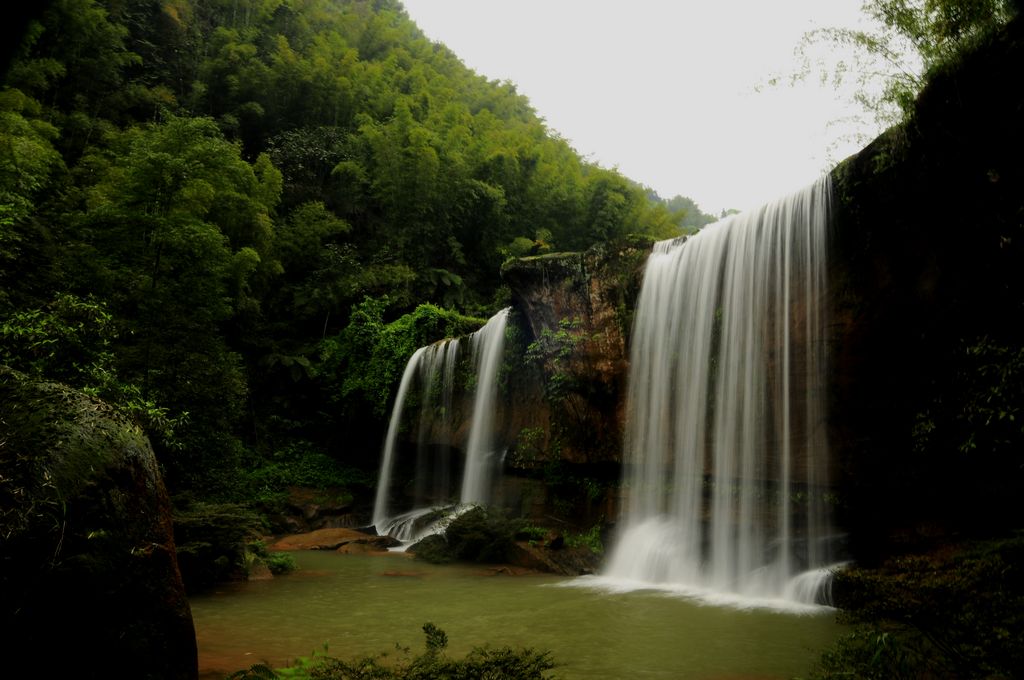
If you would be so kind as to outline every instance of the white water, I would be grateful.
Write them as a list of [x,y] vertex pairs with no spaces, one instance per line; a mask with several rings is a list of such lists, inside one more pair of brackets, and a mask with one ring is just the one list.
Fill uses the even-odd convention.
[[503,353],[505,333],[509,309],[505,308],[494,315],[485,326],[471,336],[471,344],[477,376],[477,387],[474,399],[472,422],[466,450],[466,460],[460,497],[460,504],[485,504],[489,501],[493,474],[500,463],[500,453],[495,448],[493,425],[497,398],[497,378]]
[[664,587],[763,601],[815,601],[802,571],[819,571],[828,564],[829,519],[823,496],[828,488],[828,448],[825,433],[825,257],[831,187],[826,176],[802,192],[710,226],[688,240],[658,243],[649,259],[634,321],[624,458],[625,505],[619,538],[604,575],[608,583]]
[[[441,530],[446,523],[473,504],[487,504],[493,477],[500,464],[501,457],[495,449],[493,427],[497,396],[497,379],[503,353],[505,331],[509,308],[496,313],[480,330],[470,335],[470,358],[476,378],[472,420],[465,448],[466,454],[460,493],[457,504],[452,501],[448,456],[457,424],[452,419],[453,386],[460,347],[458,339],[448,339],[416,350],[407,363],[396,396],[384,444],[372,521],[378,533],[391,535],[405,542],[414,542]],[[418,437],[414,508],[396,512],[388,506],[398,447],[398,438],[411,385],[417,380],[420,388],[420,408],[416,425]],[[442,520],[428,521],[423,518],[433,513],[444,516]],[[427,448],[432,448],[433,456],[426,455]]]
[[409,387],[419,368],[421,358],[428,351],[429,347],[421,347],[415,351],[406,364],[393,407],[383,449],[382,456],[381,470],[378,478],[372,522],[378,529],[384,526],[389,518],[388,497],[392,473],[395,462],[395,453],[398,433],[400,428],[402,412]]

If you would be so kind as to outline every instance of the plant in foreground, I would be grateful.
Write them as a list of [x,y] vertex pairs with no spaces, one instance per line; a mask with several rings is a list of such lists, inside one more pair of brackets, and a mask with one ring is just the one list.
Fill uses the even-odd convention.
[[[273,680],[289,678],[307,680],[424,680],[436,678],[496,680],[542,680],[548,676],[544,673],[555,666],[548,652],[526,648],[514,649],[510,647],[475,647],[462,659],[453,659],[444,654],[448,643],[447,633],[430,622],[424,624],[425,651],[410,659],[399,659],[389,664],[386,654],[364,657],[351,661],[334,658],[323,654],[301,659],[292,667],[274,670],[265,664],[258,664],[232,674],[227,680]],[[408,656],[409,649],[398,647],[403,656]]]

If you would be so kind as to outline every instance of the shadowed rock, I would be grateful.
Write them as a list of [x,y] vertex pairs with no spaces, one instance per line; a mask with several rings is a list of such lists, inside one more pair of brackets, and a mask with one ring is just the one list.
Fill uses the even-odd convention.
[[0,632],[6,648],[37,668],[40,676],[93,678],[196,678],[197,658],[194,628],[176,560],[169,501],[152,448],[144,434],[105,403],[58,384],[33,382],[20,374],[0,367]]

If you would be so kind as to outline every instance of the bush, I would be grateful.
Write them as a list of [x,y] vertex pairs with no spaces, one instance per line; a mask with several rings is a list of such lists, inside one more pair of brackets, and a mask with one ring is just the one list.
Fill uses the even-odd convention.
[[246,552],[246,561],[249,572],[261,564],[266,566],[273,575],[283,575],[295,571],[297,567],[292,553],[278,551],[270,552],[262,541],[254,541],[248,544]]
[[253,561],[248,556],[248,547],[264,528],[261,519],[255,512],[241,505],[229,503],[204,503],[196,502],[174,512],[174,530],[179,566],[187,592],[196,592],[222,581],[244,578]]
[[935,677],[951,678],[1012,677],[1024,666],[1024,538],[1017,538],[973,544],[925,556],[907,556],[894,560],[878,570],[851,569],[837,572],[832,594],[848,620],[861,625],[824,656],[817,677],[910,678]]
[[[466,335],[479,329],[487,320],[466,316],[428,304],[421,305],[412,312],[386,324],[383,319],[388,302],[387,298],[375,299],[367,297],[362,303],[353,306],[349,324],[340,334],[321,343],[321,372],[325,377],[325,386],[344,407],[351,408],[351,401],[357,400],[367,406],[378,416],[383,417],[407,362],[416,349],[443,338]],[[340,384],[333,384],[331,375],[340,379]]]
[[[495,680],[542,680],[554,665],[548,652],[542,652],[527,648],[515,649],[508,647],[474,647],[464,659],[452,659],[446,656],[447,636],[445,632],[431,623],[425,623],[423,629],[426,639],[424,653],[407,660],[400,659],[393,663],[386,663],[384,654],[374,657],[365,657],[352,661],[346,661],[326,656],[315,656],[302,660],[294,667],[275,671],[262,664],[232,674],[228,680],[274,680],[278,678],[292,678],[304,680],[429,680],[437,678]],[[398,647],[405,657],[410,650]]]
[[565,545],[571,548],[586,548],[592,553],[596,555],[602,555],[604,552],[604,546],[601,537],[602,523],[598,522],[585,532],[570,534],[565,537]]
[[270,511],[281,511],[288,494],[288,487],[295,486],[319,489],[343,489],[342,498],[335,499],[340,505],[351,501],[351,494],[347,490],[353,487],[373,487],[372,477],[365,472],[345,466],[308,443],[298,442],[276,451],[251,470],[244,472],[239,493],[240,497],[252,500]]

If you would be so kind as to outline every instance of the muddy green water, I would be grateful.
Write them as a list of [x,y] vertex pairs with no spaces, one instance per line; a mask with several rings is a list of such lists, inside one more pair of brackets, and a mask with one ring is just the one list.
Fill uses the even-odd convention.
[[423,649],[422,623],[432,622],[448,633],[450,655],[461,655],[477,644],[525,646],[549,650],[557,664],[553,674],[562,679],[604,678],[692,678],[698,680],[764,680],[804,675],[843,630],[830,610],[801,614],[716,607],[657,592],[604,593],[587,588],[563,587],[568,579],[544,575],[512,576],[484,568],[430,565],[398,555],[348,555],[312,551],[295,553],[300,571],[274,580],[236,584],[191,600],[203,679],[219,677],[262,661],[281,668],[292,659],[326,647],[331,655],[345,658],[394,651],[396,643],[417,652]]

